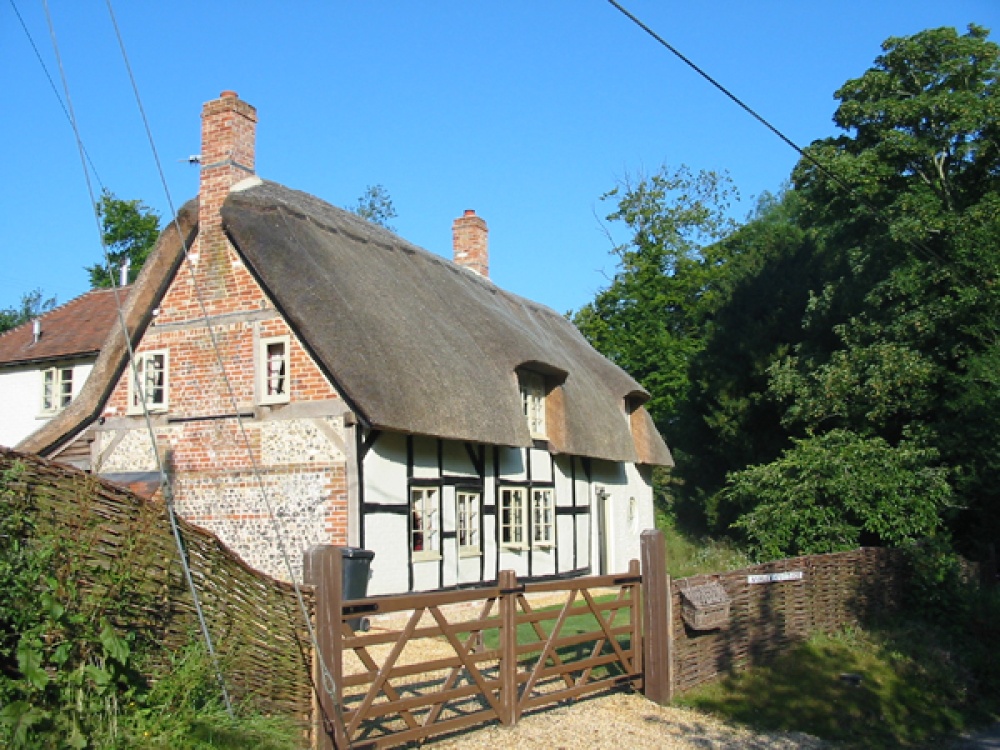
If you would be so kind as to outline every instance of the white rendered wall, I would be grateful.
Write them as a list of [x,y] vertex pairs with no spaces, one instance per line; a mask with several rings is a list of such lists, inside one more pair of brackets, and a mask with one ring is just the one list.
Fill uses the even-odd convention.
[[[591,517],[593,527],[591,547],[596,574],[600,552],[599,545],[605,536],[608,568],[608,573],[622,573],[627,571],[630,560],[640,558],[640,535],[643,530],[655,528],[653,493],[648,468],[641,468],[631,464],[619,464],[607,462],[594,462],[594,483],[595,503],[606,502],[607,515],[605,535],[598,528],[601,516],[595,507]],[[608,495],[606,501],[597,500],[597,495],[601,490]]]
[[[0,368],[0,445],[12,447],[49,421],[56,413],[43,413],[42,408],[43,380],[43,371],[49,368],[36,364],[30,365]],[[73,366],[73,399],[77,397],[92,369],[93,359],[74,364],[60,362],[59,367]]]
[[369,595],[406,592],[409,586],[407,520],[408,507],[406,466],[407,456],[405,436],[384,432],[364,459],[364,502],[370,504],[403,506],[400,513],[370,513],[365,516],[363,547],[374,552],[368,591]]

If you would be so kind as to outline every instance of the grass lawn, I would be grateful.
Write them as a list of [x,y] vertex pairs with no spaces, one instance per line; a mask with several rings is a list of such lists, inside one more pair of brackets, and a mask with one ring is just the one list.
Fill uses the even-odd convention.
[[854,629],[831,635],[817,635],[765,666],[754,668],[682,694],[676,702],[747,725],[770,730],[800,731],[850,747],[881,748],[922,746],[944,736],[995,720],[1000,703],[995,695],[990,696],[976,670],[983,665],[967,662],[978,657],[959,642],[949,643],[948,634],[930,626],[899,621],[865,631]]

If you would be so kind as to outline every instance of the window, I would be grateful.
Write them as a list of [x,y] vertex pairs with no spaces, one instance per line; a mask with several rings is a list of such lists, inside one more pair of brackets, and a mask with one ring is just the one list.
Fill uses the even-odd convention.
[[530,546],[551,546],[555,544],[554,527],[554,493],[552,489],[532,489],[530,509],[527,502],[528,490],[521,488],[503,488],[500,494],[500,540],[503,547],[524,549]]
[[167,407],[168,385],[168,359],[166,350],[137,353],[135,363],[135,373],[129,375],[129,413],[139,413],[143,411],[143,404],[148,411],[165,411]]
[[523,412],[528,424],[531,437],[542,438],[546,437],[545,402],[546,390],[544,377],[537,373],[522,370],[519,374],[519,380]]
[[458,490],[456,495],[457,501],[457,533],[458,549],[460,556],[471,556],[480,554],[480,504],[481,500],[480,493],[462,490]]
[[42,411],[49,413],[57,412],[69,405],[72,399],[73,391],[73,367],[55,367],[43,371]]
[[438,488],[412,488],[410,493],[411,503],[411,549],[414,561],[440,559],[440,496]]
[[553,522],[554,510],[554,503],[553,490],[549,489],[532,489],[531,522],[532,545],[547,546],[554,545],[554,526]]
[[289,360],[290,340],[288,336],[261,339],[259,343],[259,350],[257,363],[259,400],[261,404],[285,403],[289,401]]
[[500,520],[501,544],[505,546],[522,548],[527,546],[527,539],[524,532],[526,516],[525,509],[525,490],[520,488],[506,488],[501,491],[500,514]]

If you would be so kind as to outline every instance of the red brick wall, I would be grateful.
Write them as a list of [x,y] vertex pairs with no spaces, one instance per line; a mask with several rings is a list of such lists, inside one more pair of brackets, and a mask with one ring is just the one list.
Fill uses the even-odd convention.
[[[218,211],[231,184],[248,177],[254,163],[253,140],[256,112],[228,91],[220,99],[206,104],[203,113],[202,183],[199,236],[180,267],[137,351],[168,350],[168,420],[157,419],[157,440],[161,456],[169,452],[176,504],[182,516],[217,533],[251,564],[279,577],[288,577],[274,552],[276,540],[260,541],[273,532],[266,505],[280,508],[291,539],[347,544],[347,487],[344,457],[331,448],[319,461],[313,456],[299,460],[293,450],[305,440],[320,441],[321,431],[312,430],[307,420],[280,420],[281,406],[258,406],[255,391],[255,342],[260,338],[289,335],[290,402],[331,401],[340,397],[274,307],[223,233]],[[117,385],[106,412],[112,415],[127,414],[129,370]],[[214,342],[202,320],[206,314],[217,319],[213,324]],[[302,550],[292,543],[294,564],[299,565]],[[337,419],[327,418],[327,429],[338,427]],[[289,451],[280,450],[287,431]],[[261,470],[262,482],[254,478],[254,466]],[[235,414],[255,414],[237,421]],[[271,440],[268,451],[261,443]]]

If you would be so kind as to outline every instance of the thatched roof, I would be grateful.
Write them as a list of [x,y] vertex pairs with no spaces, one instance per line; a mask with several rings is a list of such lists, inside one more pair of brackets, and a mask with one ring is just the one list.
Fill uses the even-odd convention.
[[634,379],[595,351],[569,321],[550,309],[499,289],[492,282],[310,195],[254,178],[236,186],[222,206],[223,225],[234,245],[307,348],[361,418],[375,428],[497,445],[526,446],[533,444],[521,408],[516,372],[522,366],[548,375],[550,385],[562,384],[551,404],[549,434],[551,448],[557,452],[610,460],[660,464],[672,464],[668,449],[643,412],[638,446],[623,412],[626,396],[641,402],[649,396]]
[[[239,253],[306,348],[361,420],[373,428],[495,445],[526,446],[533,444],[522,412],[516,370],[522,367],[543,373],[555,389],[549,401],[548,437],[552,451],[593,458],[672,466],[671,454],[642,407],[628,420],[622,410],[626,399],[639,404],[649,397],[635,380],[594,350],[571,323],[551,309],[499,289],[492,282],[409,243],[390,232],[304,193],[252,177],[233,188],[222,208],[223,226]],[[125,365],[127,351],[118,331],[105,344],[83,392],[65,411],[19,445],[22,450],[45,453],[66,444],[96,419]],[[196,232],[197,202],[192,200],[164,232],[129,297],[125,313],[133,341],[141,336]]]

